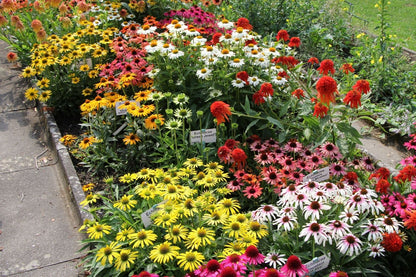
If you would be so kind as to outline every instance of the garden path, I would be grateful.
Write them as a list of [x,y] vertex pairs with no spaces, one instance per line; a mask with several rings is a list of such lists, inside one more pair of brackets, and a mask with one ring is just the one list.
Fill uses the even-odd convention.
[[26,86],[22,79],[18,77],[21,69],[14,68],[5,58],[7,54],[7,46],[4,42],[0,42],[0,276],[42,277],[55,276],[74,277],[80,274],[77,266],[81,254],[77,253],[80,247],[79,242],[82,238],[78,231],[80,224],[75,212],[72,207],[65,184],[59,173],[57,159],[43,138],[44,130],[35,106],[24,103],[24,93]]

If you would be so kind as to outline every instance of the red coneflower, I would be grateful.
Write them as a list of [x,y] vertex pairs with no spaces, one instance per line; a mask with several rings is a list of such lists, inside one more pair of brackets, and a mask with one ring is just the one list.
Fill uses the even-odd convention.
[[239,18],[236,23],[236,24],[237,29],[238,27],[242,27],[243,29],[252,30],[253,28],[254,27],[250,24],[248,19],[244,18]]
[[251,245],[247,247],[243,256],[247,258],[247,263],[250,265],[257,265],[263,263],[264,261],[265,256],[260,253],[256,246],[252,245]]
[[302,276],[309,271],[306,266],[302,264],[301,260],[296,256],[295,255],[291,255],[287,260],[286,264],[281,268],[281,272],[287,276],[292,277],[296,277],[297,275]]
[[391,185],[386,179],[381,179],[377,182],[375,190],[376,192],[385,193],[383,194],[387,193],[388,189]]
[[236,277],[241,275],[239,274],[238,276],[237,273],[232,267],[228,266],[229,267],[224,267],[221,272],[219,276],[220,277]]
[[327,76],[323,76],[317,81],[316,88],[318,92],[317,97],[319,100],[321,102],[328,105],[332,102],[335,102],[335,94],[337,91],[337,84],[335,80],[331,77]]
[[212,114],[217,120],[217,125],[229,120],[228,117],[228,116],[232,114],[229,105],[222,101],[216,101],[212,103],[210,107],[210,110]]
[[40,20],[36,19],[34,19],[31,23],[31,28],[36,32],[38,32],[43,26]]
[[406,211],[407,220],[406,218],[404,221],[404,225],[407,229],[411,229],[416,230],[416,210],[412,210],[410,211]]
[[320,67],[318,69],[320,73],[324,75],[328,75],[328,72],[331,72],[331,74],[335,74],[334,64],[332,60],[328,59],[324,59],[320,64]]
[[270,83],[263,83],[260,88],[259,92],[265,97],[269,96],[273,96],[274,91],[273,88],[272,84]]
[[257,105],[259,105],[265,103],[264,95],[259,91],[257,91],[257,92],[253,94],[252,98],[254,103]]
[[221,161],[225,163],[229,163],[231,160],[231,152],[232,150],[226,146],[222,146],[218,148],[217,154],[220,160]]
[[352,88],[362,93],[367,94],[370,90],[370,86],[368,81],[366,80],[358,80],[354,86]]
[[299,47],[301,43],[301,41],[299,37],[292,37],[290,40],[289,44],[287,45],[290,47],[295,47],[299,48]]
[[231,152],[231,156],[234,161],[234,162],[238,169],[244,168],[246,162],[247,156],[243,149],[237,148],[236,148]]
[[289,39],[289,35],[287,31],[285,30],[279,30],[279,32],[278,32],[276,37],[277,41],[283,40],[284,41],[290,40]]
[[280,272],[273,268],[269,268],[265,270],[261,276],[266,277],[279,277],[283,276],[283,275],[279,273]]
[[400,171],[398,175],[394,177],[395,180],[399,182],[409,181],[413,180],[411,179],[416,176],[416,168],[412,165],[407,165],[401,170]]
[[315,64],[319,64],[320,63],[318,59],[315,57],[311,57],[308,61],[308,63],[313,64],[311,65]]
[[348,75],[350,71],[351,73],[355,72],[355,70],[350,63],[346,63],[342,65],[340,69],[341,70],[347,75]]
[[313,115],[321,118],[326,116],[329,110],[329,108],[321,103],[322,102],[317,102],[314,107],[314,111]]
[[262,193],[262,187],[261,187],[257,185],[251,185],[249,186],[248,186],[243,190],[244,194],[248,199],[253,198],[258,198]]
[[245,71],[240,71],[242,72],[238,72],[236,75],[236,78],[240,79],[246,83],[248,86],[249,82],[248,84],[248,78],[249,76],[247,72]]
[[18,57],[18,55],[17,54],[13,52],[9,52],[7,55],[7,59],[9,62],[13,62],[17,61]]
[[304,92],[303,90],[298,88],[299,89],[297,89],[292,92],[292,96],[296,97],[297,99],[301,99],[299,98],[304,97]]
[[397,252],[401,250],[403,243],[402,239],[401,238],[397,233],[393,232],[394,233],[384,233],[383,236],[383,240],[381,243],[381,244],[385,249],[386,250],[390,252]]
[[360,92],[356,90],[350,90],[345,97],[343,101],[346,105],[350,105],[352,109],[353,108],[358,108],[358,106],[361,106],[361,92]]
[[215,33],[212,37],[211,44],[214,45],[220,42],[220,39],[222,35],[221,33]]
[[377,169],[376,172],[372,173],[369,177],[369,179],[375,178],[378,179],[388,179],[390,175],[390,170],[384,167],[381,167]]

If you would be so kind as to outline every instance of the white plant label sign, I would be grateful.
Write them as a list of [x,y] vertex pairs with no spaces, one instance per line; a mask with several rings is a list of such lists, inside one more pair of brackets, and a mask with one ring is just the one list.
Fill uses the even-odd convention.
[[321,182],[329,179],[329,167],[326,167],[316,170],[309,174],[303,177],[303,181],[306,182],[310,182],[312,181],[317,182]]
[[201,141],[201,135],[202,137],[202,142],[205,143],[209,143],[216,142],[216,129],[214,128],[210,129],[203,129],[201,133],[201,130],[191,131],[190,136],[190,142],[191,144],[200,143]]
[[326,256],[327,255],[323,255],[319,257],[316,257],[311,261],[304,264],[307,267],[309,271],[307,275],[313,274],[326,268],[327,268],[330,262],[330,257]]

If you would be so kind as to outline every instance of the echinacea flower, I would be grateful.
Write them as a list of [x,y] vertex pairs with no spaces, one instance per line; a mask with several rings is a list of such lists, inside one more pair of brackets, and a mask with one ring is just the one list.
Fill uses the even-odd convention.
[[301,260],[295,255],[292,255],[288,257],[288,258],[285,265],[281,268],[281,272],[287,276],[290,277],[303,276],[304,274],[309,272],[309,271],[306,266],[302,264]]
[[289,39],[289,35],[287,31],[285,30],[279,30],[276,36],[276,40],[278,41],[282,40],[284,41],[288,41]]
[[306,242],[312,237],[314,238],[314,242],[319,245],[325,245],[325,243],[328,239],[327,232],[329,231],[325,225],[315,222],[317,221],[313,221],[307,224],[306,224],[305,228],[300,231],[299,237],[305,237],[304,241]]
[[348,277],[348,274],[346,272],[342,271],[337,271],[335,272],[331,272],[328,277]]
[[188,251],[184,253],[180,253],[177,257],[178,261],[178,265],[186,271],[192,271],[196,269],[201,265],[205,258],[203,254],[196,251]]
[[299,37],[294,37],[290,38],[290,40],[288,46],[290,47],[294,47],[298,48],[300,47],[301,41]]
[[339,92],[338,91],[337,88],[337,84],[335,80],[331,77],[327,76],[323,76],[316,82],[317,97],[321,103],[328,105],[332,102],[334,103],[335,101],[335,93]]
[[326,60],[321,61],[320,66],[318,69],[319,72],[324,75],[328,75],[329,71],[331,74],[335,74],[334,64],[332,60],[328,59],[324,59]]
[[359,238],[352,234],[348,234],[342,238],[337,244],[337,248],[339,249],[342,254],[345,254],[349,256],[359,255],[361,251],[362,242]]
[[403,242],[401,238],[396,232],[391,232],[393,233],[384,233],[383,236],[383,240],[381,243],[381,244],[384,248],[386,250],[390,252],[397,252],[401,250],[402,248]]
[[341,70],[342,70],[344,74],[348,75],[349,73],[353,73],[355,70],[350,63],[346,63],[341,66]]
[[366,80],[358,80],[354,86],[352,88],[355,90],[359,91],[361,93],[367,94],[370,90],[370,86],[368,81]]
[[251,245],[247,247],[243,255],[247,260],[247,264],[252,265],[257,265],[263,263],[265,257],[259,251],[256,246],[252,245]]
[[229,120],[227,116],[232,115],[229,105],[222,101],[216,101],[211,104],[210,110],[213,115],[217,120],[217,125]]
[[162,264],[165,264],[172,260],[176,257],[178,256],[180,248],[178,246],[172,245],[173,244],[169,242],[165,242],[158,245],[154,246],[149,255],[150,259],[154,262]]
[[105,224],[101,224],[97,222],[95,222],[92,226],[87,229],[87,233],[89,234],[89,238],[95,239],[99,239],[103,238],[104,234],[109,234],[112,228],[110,225]]
[[147,246],[153,245],[154,241],[157,239],[157,235],[151,230],[149,230],[141,229],[141,230],[137,232],[133,232],[127,235],[129,240],[130,240],[130,246],[131,244],[133,248],[143,248]]
[[116,269],[120,270],[121,272],[125,271],[129,268],[134,264],[134,262],[138,256],[138,252],[136,251],[132,251],[129,249],[122,249],[116,259],[115,264]]
[[121,249],[120,250],[121,246],[120,244],[119,246],[117,242],[111,242],[110,244],[103,247],[98,250],[96,255],[97,259],[97,261],[101,261],[101,263],[103,266],[108,262],[109,264],[113,264],[113,262],[118,256]]
[[322,118],[326,116],[329,110],[329,108],[325,105],[320,102],[317,102],[314,107],[314,111],[313,115],[316,117]]
[[352,109],[353,108],[359,108],[357,107],[361,106],[361,92],[360,92],[357,90],[350,90],[346,95],[343,101],[346,105],[350,105]]

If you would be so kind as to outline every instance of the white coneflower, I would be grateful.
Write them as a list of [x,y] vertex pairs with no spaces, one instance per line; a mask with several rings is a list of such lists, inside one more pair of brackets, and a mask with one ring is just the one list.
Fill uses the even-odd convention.
[[172,59],[176,59],[180,57],[184,56],[184,52],[177,49],[172,49],[172,50],[168,55],[169,58]]
[[277,65],[272,67],[271,68],[272,72],[276,73],[277,74],[284,71],[284,70],[281,66]]
[[324,210],[329,210],[331,207],[329,205],[323,204],[317,201],[311,201],[309,205],[305,206],[305,207],[303,210],[304,215],[306,219],[312,218],[310,219],[312,220],[319,220],[320,217]]
[[276,48],[275,47],[271,47],[269,48],[264,50],[264,54],[267,56],[275,57],[279,57],[280,55],[280,54]]
[[287,260],[283,254],[281,254],[274,252],[272,252],[267,254],[264,261],[270,266],[274,268],[277,268],[283,266],[286,262]]
[[217,23],[217,25],[219,28],[228,29],[232,29],[234,26],[234,22],[228,21],[227,19],[223,19],[223,20]]
[[174,96],[173,101],[176,105],[180,105],[187,104],[189,100],[189,96],[185,95],[187,94],[181,93],[179,94],[175,97]]
[[186,24],[182,21],[172,20],[172,22],[165,27],[168,29],[169,33],[174,34],[180,34],[185,32],[188,28]]
[[175,50],[175,46],[171,45],[173,44],[168,43],[164,43],[160,48],[160,52],[166,54],[166,53],[170,53],[174,48]]
[[368,240],[371,241],[378,241],[383,239],[383,235],[380,227],[374,224],[370,221],[367,221],[369,222],[361,226],[365,230],[362,232],[362,236],[369,234],[368,235]]
[[150,34],[156,31],[157,27],[155,26],[149,26],[148,24],[144,24],[144,26],[143,24],[139,30],[137,30],[137,34],[141,34],[145,35]]
[[201,46],[205,45],[205,44],[207,40],[207,39],[201,36],[197,36],[193,38],[190,43],[191,46]]
[[224,94],[219,90],[217,89],[210,89],[208,90],[209,92],[210,98],[216,98]]
[[220,52],[216,46],[204,46],[206,47],[202,47],[200,53],[202,58],[208,58],[217,56]]
[[196,75],[199,79],[203,79],[205,80],[209,78],[210,77],[211,77],[212,70],[211,70],[207,68],[203,68],[199,70],[197,70]]
[[376,218],[374,224],[378,226],[387,233],[391,233],[395,232],[397,233],[399,232],[399,228],[402,227],[402,223],[399,223],[396,218],[387,216],[383,216],[383,217]]
[[165,121],[165,125],[168,129],[173,130],[179,130],[182,125],[182,122],[179,120],[173,119],[169,119],[166,123]]
[[219,52],[218,57],[223,58],[230,58],[236,55],[235,54],[233,51],[232,51],[226,48],[223,49]]
[[273,225],[276,225],[278,230],[284,229],[283,230],[288,232],[294,229],[295,224],[297,224],[297,220],[295,216],[293,214],[293,216],[285,214],[286,215],[282,215],[275,220],[273,221]]
[[339,239],[351,232],[349,228],[351,227],[351,226],[344,222],[339,220],[333,220],[329,222],[328,223],[329,234],[335,239]]
[[276,76],[271,79],[271,83],[275,84],[276,85],[283,85],[287,83],[287,79],[279,76]]
[[311,223],[306,224],[305,228],[302,229],[299,235],[299,237],[305,237],[304,241],[306,242],[311,238],[309,237],[313,237],[316,244],[321,245],[325,245],[325,244],[328,240],[327,231],[328,227],[323,224],[321,224],[315,221],[309,222]]
[[255,60],[254,60],[253,64],[261,67],[262,68],[268,68],[270,64],[270,63],[269,59],[263,56],[259,57]]
[[279,210],[278,209],[276,206],[268,204],[269,205],[262,205],[254,211],[252,213],[252,220],[262,223],[269,221],[273,221],[278,215]]
[[372,246],[369,248],[370,254],[368,255],[374,258],[382,256],[384,256],[385,250],[380,244],[377,244]]
[[349,234],[345,236],[337,243],[337,248],[339,249],[341,253],[350,256],[356,255],[356,256],[360,254],[361,250],[362,243],[360,239],[354,235],[353,234]]
[[347,208],[346,210],[341,212],[339,218],[344,222],[352,224],[355,222],[359,219],[358,214],[359,214],[358,211],[357,211],[352,208]]
[[242,27],[238,27],[234,30],[233,30],[231,35],[233,39],[237,38],[239,39],[248,38],[249,36],[249,30],[245,29],[242,28]]
[[152,40],[149,44],[145,46],[145,51],[146,49],[147,53],[154,53],[160,51],[165,43],[163,41],[159,40]]
[[179,108],[181,109],[176,109],[174,113],[174,115],[178,118],[184,119],[186,118],[190,118],[192,115],[192,111],[186,108]]
[[254,86],[256,86],[260,84],[261,81],[262,83],[262,80],[256,76],[249,76],[247,82],[248,80],[249,85]]
[[238,68],[244,65],[244,59],[234,58],[234,59],[229,61],[229,64],[231,67]]
[[246,83],[242,80],[238,78],[237,79],[232,81],[232,86],[238,88],[242,88],[244,87]]
[[370,207],[370,205],[367,197],[358,193],[356,193],[351,197],[350,197],[346,204],[346,206],[356,210],[359,212],[363,213],[369,209]]
[[183,33],[185,33],[185,35],[190,36],[199,36],[200,34],[196,29],[192,28],[192,29],[187,30]]
[[218,62],[218,58],[213,56],[211,57],[207,57],[203,60],[205,64],[205,65],[210,66],[210,65],[214,65]]

